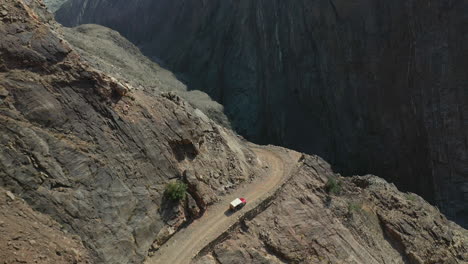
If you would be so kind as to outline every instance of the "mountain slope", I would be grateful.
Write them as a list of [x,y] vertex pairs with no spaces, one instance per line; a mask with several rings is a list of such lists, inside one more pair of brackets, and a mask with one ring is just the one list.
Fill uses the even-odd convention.
[[58,10],[65,1],[66,3],[66,0],[44,0],[44,2],[47,6],[50,12],[52,12],[52,13]]
[[[179,228],[197,217],[222,194],[254,176],[254,154],[230,131],[214,123],[202,113],[172,93],[154,94],[153,90],[135,89],[91,67],[53,29],[56,25],[47,23],[50,18],[39,2],[7,1],[5,5],[9,14],[0,18],[0,147],[0,184],[26,200],[35,209],[50,215],[70,231],[79,235],[99,262],[114,263],[142,262],[155,241],[163,241]],[[164,198],[165,184],[174,179],[186,180],[183,175],[188,170],[193,170],[202,181],[190,184],[190,194],[186,203],[177,204]]]
[[75,25],[83,23],[98,23],[115,29],[140,47],[146,55],[164,61],[173,71],[186,78],[190,88],[203,90],[223,105],[237,131],[255,142],[276,144],[319,155],[332,163],[335,169],[347,175],[373,173],[397,184],[400,188],[416,192],[439,207],[453,219],[466,224],[468,214],[466,210],[468,183],[468,95],[466,70],[468,58],[466,42],[467,5],[466,1],[407,1],[361,0],[352,2],[343,0],[297,1],[251,1],[247,0],[211,1],[164,0],[138,2],[71,0],[58,11],[56,17],[63,25]]
[[215,102],[206,94],[200,91],[187,91],[186,85],[177,79],[173,74],[141,54],[138,48],[124,38],[117,32],[101,26],[95,25],[83,25],[75,28],[62,28],[63,36],[86,61],[96,68],[124,82],[128,82],[134,87],[138,89],[154,90],[154,93],[168,92],[172,92],[180,96],[196,108],[200,109],[212,119],[226,127],[230,127],[229,121],[223,112],[223,106]]
[[88,251],[83,245],[79,238],[61,229],[61,225],[53,220],[50,216],[43,215],[33,210],[22,200],[0,187],[0,259],[5,263],[38,263],[42,264],[53,263],[93,263]]

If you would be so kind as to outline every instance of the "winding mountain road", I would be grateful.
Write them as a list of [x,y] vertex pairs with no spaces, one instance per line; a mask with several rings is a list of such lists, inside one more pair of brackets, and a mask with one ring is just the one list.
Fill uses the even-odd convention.
[[[236,223],[241,216],[258,205],[275,192],[288,177],[300,158],[300,153],[272,147],[255,147],[253,149],[257,155],[260,164],[266,168],[265,174],[258,178],[253,182],[246,185],[236,190],[233,194],[226,196],[216,204],[208,208],[204,215],[185,228],[178,232],[156,252],[156,254],[146,260],[145,264],[187,264],[205,247],[212,241],[217,238],[231,226]],[[249,203],[241,210],[232,214],[227,211],[229,202],[238,197],[245,197]]]

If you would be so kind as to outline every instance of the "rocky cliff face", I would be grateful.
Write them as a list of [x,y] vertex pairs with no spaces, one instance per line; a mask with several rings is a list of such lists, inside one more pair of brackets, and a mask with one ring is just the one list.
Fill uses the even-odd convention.
[[362,0],[350,2],[345,0],[295,1],[251,1],[247,0],[215,1],[112,1],[71,0],[57,14],[58,21],[68,26],[91,22],[105,25],[117,30],[134,42],[149,56],[160,59],[187,79],[190,88],[204,90],[223,105],[237,130],[248,138],[261,143],[269,142],[320,155],[333,164],[334,169],[345,174],[360,174],[373,173],[384,177],[404,189],[416,192],[437,205],[450,217],[466,224],[467,219],[468,175],[468,78],[465,72],[468,55],[466,28],[468,3],[461,1],[406,1]]
[[[0,185],[26,200],[34,209],[50,215],[70,232],[80,236],[99,263],[140,263],[151,248],[156,248],[183,225],[200,216],[207,207],[227,191],[250,178],[256,172],[251,168],[255,161],[253,154],[233,133],[210,120],[202,111],[194,108],[174,93],[160,93],[150,87],[137,89],[128,83],[120,81],[95,69],[68,44],[54,28],[58,29],[40,1],[23,1],[12,0],[1,2],[0,11]],[[189,197],[179,204],[164,197],[166,183],[177,179],[188,183]]]

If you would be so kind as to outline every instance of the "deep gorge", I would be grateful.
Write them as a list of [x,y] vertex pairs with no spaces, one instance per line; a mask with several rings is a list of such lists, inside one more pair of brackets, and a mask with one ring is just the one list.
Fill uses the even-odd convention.
[[345,175],[373,173],[395,183],[402,190],[416,192],[438,207],[449,217],[466,226],[468,219],[467,202],[468,196],[468,77],[465,70],[468,65],[467,2],[450,0],[428,1],[417,0],[409,1],[360,0],[351,2],[343,0],[295,1],[274,0],[266,1],[233,0],[223,1],[155,0],[132,1],[70,0],[56,14],[57,20],[67,26],[89,23],[96,23],[115,29],[134,43],[149,57],[162,61],[193,89],[203,90],[223,105],[238,133],[255,142],[274,144],[321,156],[333,165],[334,170]]

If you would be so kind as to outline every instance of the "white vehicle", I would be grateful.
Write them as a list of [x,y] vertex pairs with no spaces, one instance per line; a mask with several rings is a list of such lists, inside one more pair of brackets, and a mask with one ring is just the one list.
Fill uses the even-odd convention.
[[245,198],[237,198],[231,202],[230,205],[230,209],[233,211],[239,210],[240,209],[245,206],[245,205],[247,202]]

